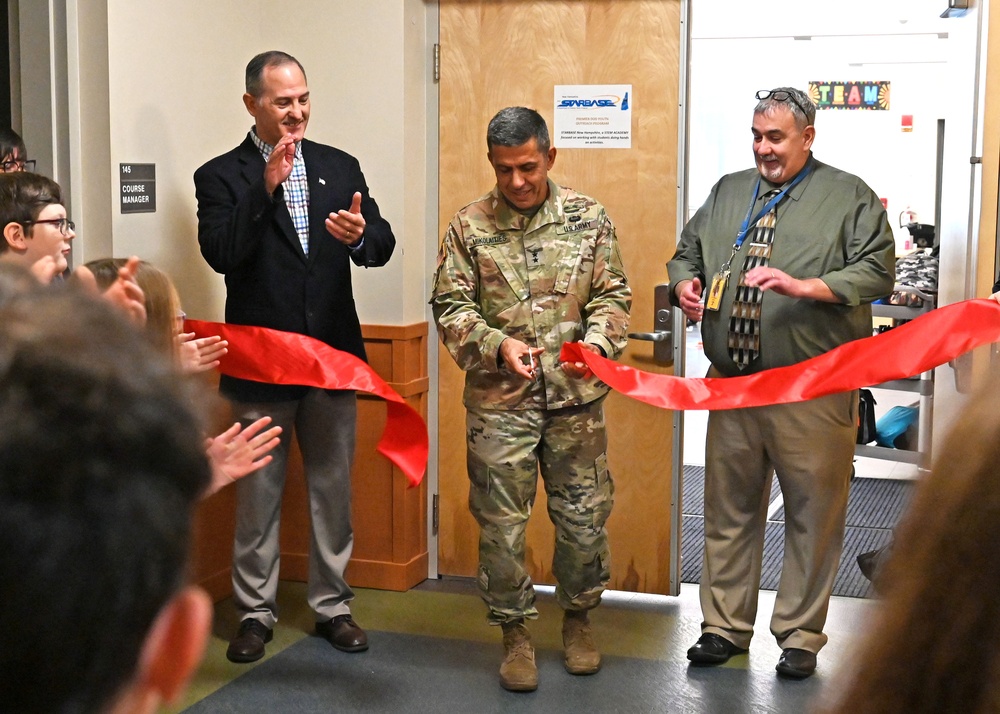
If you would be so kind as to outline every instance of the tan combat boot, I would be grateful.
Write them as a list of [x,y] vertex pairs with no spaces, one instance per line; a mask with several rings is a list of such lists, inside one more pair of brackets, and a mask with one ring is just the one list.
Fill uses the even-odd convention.
[[584,675],[596,673],[600,669],[601,663],[601,656],[595,645],[587,611],[583,610],[565,610],[562,631],[565,656],[564,663],[566,670],[570,673],[576,675]]
[[505,657],[500,669],[500,684],[505,690],[521,692],[534,691],[537,687],[538,675],[533,648],[530,641],[530,635],[522,620],[502,623]]

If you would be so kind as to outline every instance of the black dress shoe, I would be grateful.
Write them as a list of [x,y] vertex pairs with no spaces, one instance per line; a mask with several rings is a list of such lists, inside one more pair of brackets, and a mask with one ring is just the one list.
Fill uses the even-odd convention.
[[817,657],[815,653],[806,650],[795,648],[788,648],[783,650],[775,669],[779,675],[791,678],[800,679],[808,678],[816,671]]
[[331,621],[316,622],[316,634],[328,640],[333,647],[344,652],[360,652],[368,649],[368,638],[363,629],[352,619],[351,614],[335,616]]
[[740,648],[722,636],[712,633],[703,633],[699,639],[687,652],[687,658],[692,662],[698,664],[722,664],[735,655],[745,653],[746,649]]
[[252,662],[261,659],[265,653],[265,643],[270,642],[273,636],[273,631],[254,618],[247,618],[242,621],[237,633],[230,642],[226,655],[230,661],[238,663]]

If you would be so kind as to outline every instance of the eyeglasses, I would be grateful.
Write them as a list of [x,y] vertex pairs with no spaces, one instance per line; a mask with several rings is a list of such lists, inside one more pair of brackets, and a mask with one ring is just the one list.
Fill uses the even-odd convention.
[[63,236],[68,236],[71,231],[75,231],[75,223],[67,218],[60,218],[56,219],[51,219],[28,221],[22,222],[25,226],[33,224],[50,224],[55,226]]
[[771,99],[784,102],[790,101],[796,105],[802,112],[807,119],[809,118],[809,113],[803,105],[789,92],[782,90],[777,91],[765,90],[760,90],[756,92],[755,97],[759,100]]
[[0,167],[4,173],[17,172],[24,171],[33,172],[36,165],[36,160],[20,159],[10,159],[0,163]]

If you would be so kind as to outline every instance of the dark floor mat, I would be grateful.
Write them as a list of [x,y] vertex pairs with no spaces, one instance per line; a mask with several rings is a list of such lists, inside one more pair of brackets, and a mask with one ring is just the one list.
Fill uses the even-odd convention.
[[875,594],[870,582],[865,578],[857,564],[857,556],[863,553],[877,549],[889,543],[892,538],[892,529],[849,527],[845,531],[845,541],[839,569],[834,584],[834,594],[850,597],[874,597]]
[[[704,516],[705,467],[700,465],[694,465],[686,464],[683,471],[682,496],[682,514]],[[773,501],[781,492],[776,479],[772,479],[772,485],[769,502]]]
[[682,518],[681,539],[681,581],[685,583],[696,583],[700,582],[703,559],[704,535],[704,518],[699,515],[690,515],[684,514]]
[[846,525],[864,528],[891,529],[895,527],[905,510],[916,485],[915,481],[892,479],[857,478],[851,484]]
[[[906,507],[915,485],[914,481],[894,479],[856,478],[851,482],[846,520],[847,527],[877,528],[890,529],[895,527]],[[774,515],[774,520],[785,521],[783,508]]]
[[[845,531],[845,540],[843,552],[834,583],[832,595],[863,598],[873,596],[871,585],[857,566],[856,559],[859,554],[878,548],[888,543],[892,536],[891,529],[882,529],[848,527]],[[700,582],[704,548],[704,518],[699,516],[684,515],[682,519],[681,580],[685,583],[696,583]],[[779,583],[783,553],[784,522],[770,521],[766,525],[760,588],[767,590],[776,590]]]
[[682,498],[682,513],[686,515],[704,515],[704,501],[705,467],[697,465],[684,465],[683,469]]

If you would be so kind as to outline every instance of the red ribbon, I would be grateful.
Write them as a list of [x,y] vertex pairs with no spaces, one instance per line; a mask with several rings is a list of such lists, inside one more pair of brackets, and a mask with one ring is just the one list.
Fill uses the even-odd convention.
[[614,389],[632,398],[660,408],[679,410],[696,409],[718,410],[803,401],[920,374],[985,344],[1000,341],[1000,304],[990,299],[975,299],[935,309],[879,335],[849,342],[821,355],[796,364],[739,377],[721,378],[684,378],[646,372],[619,364],[583,348],[577,343],[564,343],[560,356],[563,361],[585,362],[597,377]]
[[302,385],[327,389],[356,390],[373,394],[387,401],[387,420],[377,449],[406,475],[411,486],[419,485],[425,472],[429,448],[427,426],[421,416],[366,363],[353,355],[336,349],[309,336],[259,327],[190,320],[185,320],[185,330],[196,334],[197,338],[218,335],[229,342],[228,354],[221,359],[220,372],[232,377],[273,384]]

